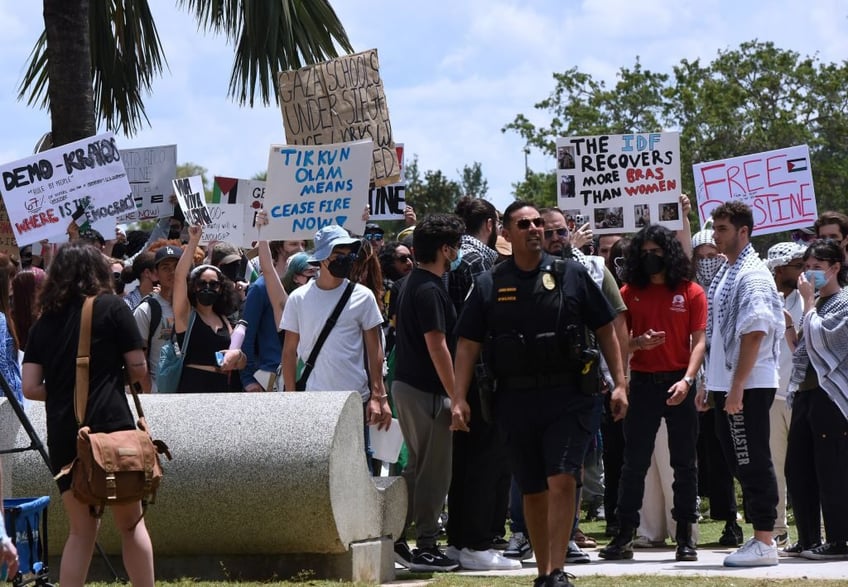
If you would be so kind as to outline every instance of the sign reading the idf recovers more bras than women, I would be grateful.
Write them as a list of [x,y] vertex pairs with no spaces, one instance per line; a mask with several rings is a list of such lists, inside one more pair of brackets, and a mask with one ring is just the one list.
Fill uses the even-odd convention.
[[693,169],[700,220],[702,224],[711,217],[711,211],[721,204],[732,199],[740,200],[752,208],[754,220],[754,234],[761,235],[812,226],[818,216],[808,148],[806,144],[760,153],[693,165]]
[[291,240],[312,239],[318,230],[330,224],[338,224],[354,234],[363,234],[365,226],[363,215],[367,201],[371,162],[372,142],[367,140],[350,143],[316,146],[273,145],[270,150],[265,198],[265,205],[269,213],[269,224],[261,230],[262,238],[270,240]]
[[126,213],[135,209],[135,203],[114,135],[108,132],[45,151],[17,161],[0,166],[2,178],[2,194],[18,246],[22,246],[65,233],[77,209],[84,209],[89,221],[94,222]]
[[371,182],[380,187],[398,182],[401,178],[400,166],[395,151],[384,88],[379,72],[379,61],[376,48],[356,54],[347,55],[296,70],[279,73],[279,94],[287,143],[298,145],[326,145],[370,139],[374,142],[371,162]]
[[135,202],[135,209],[127,214],[123,214],[117,219],[121,222],[126,223],[171,216],[174,210],[169,197],[172,192],[172,180],[176,177],[177,157],[177,145],[166,145],[154,147],[127,149],[120,150],[122,159],[132,191]]
[[567,216],[587,215],[593,231],[598,234],[634,232],[652,223],[660,224],[672,230],[682,229],[682,212],[679,202],[681,192],[680,169],[679,134],[675,132],[588,136],[557,139],[557,189],[559,206]]

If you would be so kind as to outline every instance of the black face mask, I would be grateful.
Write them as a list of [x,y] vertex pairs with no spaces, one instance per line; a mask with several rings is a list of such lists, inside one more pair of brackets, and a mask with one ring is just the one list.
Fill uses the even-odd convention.
[[663,257],[650,253],[643,256],[641,260],[641,269],[648,275],[654,275],[660,273],[665,269],[665,261]]
[[216,291],[212,290],[208,288],[205,288],[197,291],[196,296],[198,304],[206,306],[212,306],[217,300],[220,294]]
[[348,278],[352,269],[356,257],[353,253],[352,255],[341,256],[332,261],[328,265],[328,269],[331,275],[337,278],[343,279],[344,278]]

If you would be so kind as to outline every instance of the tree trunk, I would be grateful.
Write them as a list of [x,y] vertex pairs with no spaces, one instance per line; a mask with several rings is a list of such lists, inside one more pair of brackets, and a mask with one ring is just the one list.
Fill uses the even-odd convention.
[[96,130],[91,68],[89,22],[89,0],[44,0],[44,18],[47,42],[50,111],[52,123],[52,140],[54,146],[69,143],[95,134]]

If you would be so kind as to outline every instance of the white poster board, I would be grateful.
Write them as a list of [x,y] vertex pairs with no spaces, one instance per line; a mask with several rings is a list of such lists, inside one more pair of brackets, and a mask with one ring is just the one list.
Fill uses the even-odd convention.
[[752,208],[754,219],[754,235],[761,235],[812,226],[818,216],[808,146],[801,145],[770,151],[693,165],[699,216],[702,224],[711,217],[712,210],[723,203],[733,199],[740,200]]
[[250,180],[216,176],[213,181],[213,191],[211,203],[220,203],[241,204],[244,216],[242,222],[244,237],[244,244],[247,248],[253,242],[260,240],[260,232],[256,224],[256,214],[263,206],[266,187],[266,182],[262,180]]
[[174,179],[172,183],[179,204],[188,225],[206,225],[211,224],[212,220],[207,207],[205,199],[205,193],[201,176],[191,176],[193,177]]
[[363,234],[365,226],[363,215],[367,200],[371,162],[372,145],[370,140],[348,143],[308,146],[286,145],[274,145],[270,148],[265,204],[269,212],[269,224],[261,229],[262,238],[269,240],[310,240],[319,229],[331,224],[340,225],[353,234]]
[[[1,190],[17,245],[23,246],[66,232],[76,209],[84,209],[89,219],[96,224],[107,218],[119,216],[135,209],[135,203],[114,135],[109,132],[45,151],[17,161],[0,166]],[[104,234],[105,239],[113,236]]]
[[682,211],[679,201],[681,190],[679,132],[663,132],[557,138],[557,202],[564,213],[578,224],[578,216],[587,216],[595,235],[634,232],[650,224],[660,224],[672,230],[682,229]]
[[176,177],[177,159],[177,151],[176,144],[144,148],[122,149],[121,155],[135,202],[135,210],[119,217],[118,222],[127,223],[170,217],[173,213],[173,206],[170,202],[170,195],[173,191],[172,180]]
[[403,220],[405,208],[405,193],[406,183],[404,173],[404,146],[400,143],[395,143],[395,149],[399,165],[401,181],[381,187],[372,187],[369,191],[368,204],[370,212],[370,220]]
[[240,204],[206,204],[212,222],[203,226],[201,244],[219,241],[230,243],[239,246],[244,246],[244,206]]

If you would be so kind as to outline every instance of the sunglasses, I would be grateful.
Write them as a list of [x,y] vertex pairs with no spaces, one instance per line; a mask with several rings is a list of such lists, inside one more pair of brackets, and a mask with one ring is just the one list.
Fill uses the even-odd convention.
[[218,291],[221,285],[219,280],[214,280],[208,281],[206,280],[201,280],[196,284],[196,289],[199,291],[203,289],[209,289],[213,291]]
[[549,229],[544,231],[544,236],[546,240],[551,240],[555,234],[563,239],[567,236],[568,232],[567,228],[559,228],[557,229]]
[[413,259],[412,255],[399,255],[395,257],[395,260],[404,263],[412,261]]
[[528,230],[531,226],[531,224],[536,227],[542,227],[546,224],[542,217],[537,217],[532,219],[523,219],[517,220],[515,224],[518,229],[523,230]]
[[381,241],[385,238],[384,237],[383,233],[366,233],[364,236],[366,240],[373,241]]

